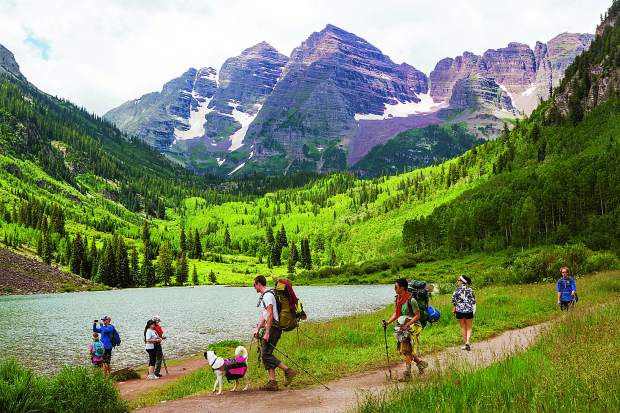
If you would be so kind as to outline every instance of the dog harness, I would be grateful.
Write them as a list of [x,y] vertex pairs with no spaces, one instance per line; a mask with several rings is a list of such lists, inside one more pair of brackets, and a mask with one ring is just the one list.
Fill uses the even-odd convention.
[[227,381],[237,380],[244,377],[247,371],[247,362],[245,358],[238,356],[240,357],[225,359],[223,367]]

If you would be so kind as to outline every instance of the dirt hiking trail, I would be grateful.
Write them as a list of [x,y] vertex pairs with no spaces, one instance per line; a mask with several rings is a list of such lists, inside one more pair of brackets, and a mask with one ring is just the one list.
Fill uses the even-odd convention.
[[[277,394],[278,412],[342,412],[353,408],[371,394],[379,394],[397,386],[401,387],[407,385],[388,381],[387,368],[382,368],[365,372],[329,382],[330,392],[319,386],[293,390],[280,390]],[[549,324],[549,322],[506,332],[487,340],[473,343],[471,352],[467,352],[454,347],[432,354],[425,355],[424,359],[429,363],[429,368],[423,376],[415,376],[413,380],[424,380],[427,376],[447,370],[456,366],[474,368],[480,368],[510,356],[529,347]],[[274,412],[274,393],[250,390],[245,392],[240,391],[234,392],[226,391],[220,396],[209,394],[164,402],[138,410],[145,413],[166,412],[182,413],[242,411],[246,413]],[[172,373],[170,379],[159,380],[154,383],[143,380],[130,381],[120,384],[121,392],[127,398],[133,398],[143,392],[173,379]],[[187,368],[176,372],[175,377],[204,366],[204,361],[194,361],[188,366],[178,365],[177,369]],[[402,363],[392,368],[393,378],[400,377],[403,367]],[[136,387],[138,383],[145,386]],[[259,383],[251,383],[255,386]]]

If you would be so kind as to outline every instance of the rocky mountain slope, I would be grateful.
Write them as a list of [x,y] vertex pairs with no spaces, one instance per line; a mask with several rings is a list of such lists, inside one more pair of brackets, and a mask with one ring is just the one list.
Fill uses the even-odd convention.
[[[221,175],[256,172],[278,174],[300,171],[327,172],[351,168],[374,147],[385,143],[398,134],[409,129],[444,123],[464,123],[476,138],[492,139],[502,131],[504,122],[530,113],[540,100],[547,98],[552,87],[558,85],[566,68],[591,42],[593,35],[563,33],[546,43],[537,42],[534,49],[515,41],[504,48],[488,50],[480,56],[469,52],[457,57],[442,59],[428,76],[406,63],[397,64],[366,40],[332,25],[327,25],[322,31],[311,34],[288,58],[263,42],[226,61],[218,73],[212,69],[190,70],[181,77],[166,84],[161,92],[151,93],[108,112],[105,117],[128,133],[141,137],[165,153],[196,170]],[[200,91],[195,86],[197,78],[210,82],[208,90]]]

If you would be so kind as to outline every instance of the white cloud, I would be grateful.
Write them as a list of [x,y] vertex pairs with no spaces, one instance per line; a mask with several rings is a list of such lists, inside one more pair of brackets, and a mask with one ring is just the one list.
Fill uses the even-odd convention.
[[[261,1],[223,0],[169,0],[126,1],[62,0],[45,2],[34,0],[0,1],[0,43],[14,52],[24,74],[44,91],[67,98],[99,114],[125,101],[160,88],[164,82],[183,73],[189,67],[220,66],[227,57],[236,55],[245,48],[265,40],[286,55],[312,32],[320,30],[329,22],[365,38],[397,62],[406,62],[428,73],[441,58],[458,55],[467,50],[480,53],[489,48],[504,47],[510,40],[533,44],[538,40],[545,41],[562,32],[591,32],[610,4],[609,0],[510,0],[500,2],[493,0],[396,0],[384,2],[373,0],[265,0]],[[28,37],[46,40],[48,60],[44,60],[42,52],[27,41]]]

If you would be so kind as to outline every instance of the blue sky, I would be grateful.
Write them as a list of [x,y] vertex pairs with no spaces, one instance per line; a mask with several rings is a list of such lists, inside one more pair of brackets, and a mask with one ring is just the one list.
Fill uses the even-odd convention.
[[610,6],[612,0],[371,0],[132,0],[84,0],[78,1],[0,0],[0,43],[14,52],[24,74],[35,84],[46,92],[67,98],[99,115],[123,102],[161,88],[163,83],[192,67],[212,66],[218,69],[226,58],[239,54],[244,49],[265,40],[287,55],[313,32],[330,23],[352,32],[374,44],[397,63],[406,62],[429,74],[439,59],[459,55],[466,50],[477,53],[515,41],[534,45],[537,40],[547,41],[561,32],[593,32],[601,14]]

